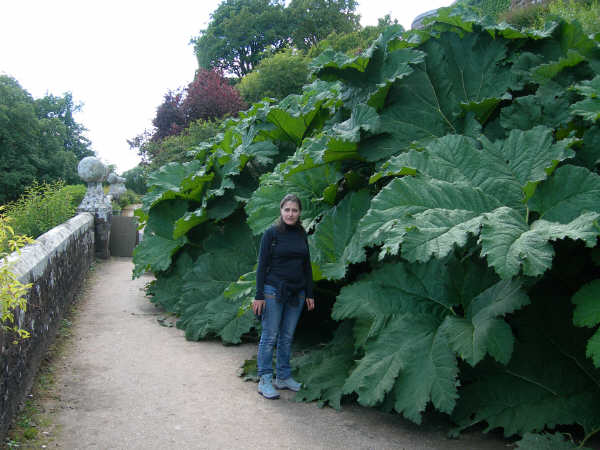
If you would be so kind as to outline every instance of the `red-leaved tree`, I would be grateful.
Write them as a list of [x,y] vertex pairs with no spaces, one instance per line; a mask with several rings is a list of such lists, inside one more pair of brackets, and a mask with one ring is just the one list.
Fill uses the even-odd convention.
[[153,124],[156,129],[151,140],[156,141],[171,135],[177,134],[186,128],[186,119],[182,109],[183,95],[182,91],[171,91],[170,89],[164,97],[164,101],[157,109],[156,115],[153,120]]
[[225,77],[220,73],[214,70],[199,69],[193,81],[189,84],[186,92],[186,96],[182,103],[182,109],[185,119],[188,124],[199,119],[208,120],[221,118],[228,114],[234,115],[241,110],[247,108],[239,93],[234,87],[230,85]]
[[193,122],[199,119],[206,120],[212,120],[219,119],[228,114],[234,115],[247,107],[236,88],[230,85],[225,77],[220,73],[214,70],[199,69],[194,79],[184,91],[169,91],[164,97],[164,102],[158,107],[153,123],[156,129],[151,138],[152,141],[158,141],[166,137],[180,133]]

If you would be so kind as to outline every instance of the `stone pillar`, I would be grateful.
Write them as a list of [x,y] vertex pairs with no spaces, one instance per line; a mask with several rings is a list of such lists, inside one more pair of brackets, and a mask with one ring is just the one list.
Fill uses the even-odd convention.
[[105,196],[103,191],[102,182],[107,176],[107,168],[101,161],[94,157],[86,157],[79,162],[78,169],[78,174],[88,185],[86,194],[78,208],[78,212],[89,212],[94,215],[95,235],[95,248],[96,256],[103,259],[108,259],[110,256],[110,228],[111,224],[112,208],[110,200]]

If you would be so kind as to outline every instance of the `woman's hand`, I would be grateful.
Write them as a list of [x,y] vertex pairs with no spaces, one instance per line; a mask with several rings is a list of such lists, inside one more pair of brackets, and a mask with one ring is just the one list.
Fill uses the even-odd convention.
[[252,304],[252,308],[255,315],[260,316],[262,313],[265,307],[265,300],[261,300],[255,299]]
[[310,311],[314,309],[314,299],[312,298],[306,298],[306,301],[307,309]]

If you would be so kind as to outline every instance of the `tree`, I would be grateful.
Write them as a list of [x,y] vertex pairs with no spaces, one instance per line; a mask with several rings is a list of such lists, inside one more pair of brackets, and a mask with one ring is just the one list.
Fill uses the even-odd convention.
[[52,182],[61,179],[69,184],[75,184],[81,181],[76,170],[79,161],[85,157],[95,155],[90,147],[92,143],[83,134],[87,129],[74,120],[73,114],[80,110],[81,106],[73,103],[72,94],[68,92],[61,97],[50,95],[35,100],[35,108],[40,124],[40,150],[43,157],[39,160],[38,174],[36,178],[40,181]]
[[131,190],[138,194],[142,195],[147,192],[146,179],[145,171],[143,166],[139,165],[123,173],[122,176],[126,179],[125,184],[126,188]]
[[247,106],[241,98],[239,93],[227,80],[221,73],[215,70],[209,70],[199,69],[194,79],[188,86],[186,91],[186,95],[182,102],[181,107],[185,120],[186,126],[199,119],[206,120],[211,120],[221,118],[229,114],[236,114]]
[[221,122],[217,120],[211,121],[198,120],[191,123],[188,128],[177,134],[172,135],[160,140],[147,140],[138,146],[138,153],[142,156],[142,160],[148,165],[148,171],[155,170],[164,165],[171,162],[184,162],[193,159],[190,152],[201,143],[213,137],[218,133]]
[[166,138],[182,133],[196,121],[212,121],[220,119],[227,115],[235,115],[246,106],[239,93],[222,74],[214,70],[199,69],[194,79],[186,88],[174,91],[170,90],[165,94],[163,103],[158,107],[153,123],[155,128],[153,132],[147,131],[128,141],[131,148],[137,148],[140,155],[147,162],[153,160],[160,152],[161,145],[154,146],[150,143],[159,143]]
[[185,128],[186,124],[185,116],[181,107],[182,105],[184,93],[180,90],[176,91],[169,90],[164,96],[164,101],[157,109],[156,115],[152,122],[155,128],[155,132],[152,136],[153,140],[161,139],[174,134],[177,134]]
[[313,46],[333,32],[340,33],[348,33],[360,30],[359,15],[355,13],[358,2],[354,0],[292,0],[288,8],[292,31],[291,35],[294,45],[300,49],[306,50]]
[[34,101],[28,92],[23,89],[15,79],[7,76],[0,76],[0,174],[0,204],[16,198],[23,189],[33,181],[36,175],[39,151],[39,139],[40,124],[35,112]]
[[74,120],[73,114],[80,107],[74,105],[71,94],[67,93],[60,97],[48,95],[36,101],[14,78],[0,75],[0,174],[0,203],[15,200],[34,180],[52,182],[61,179],[68,183],[78,183],[77,164],[82,157],[94,154],[89,147],[90,143],[82,134],[85,128]]
[[281,49],[288,44],[289,28],[283,0],[224,0],[220,5],[211,15],[211,21],[206,29],[200,32],[200,36],[192,40],[200,67],[205,69],[216,68],[224,72],[241,77],[252,71],[265,52]]
[[280,100],[290,94],[297,94],[302,92],[302,86],[306,83],[309,72],[308,67],[308,58],[299,52],[290,50],[286,50],[264,59],[260,62],[255,70],[244,77],[238,86],[238,88],[242,96],[247,103],[253,103],[259,101],[263,98],[268,97]]
[[378,25],[374,26],[367,26],[361,29],[352,31],[347,33],[342,33],[334,31],[325,38],[310,48],[307,54],[308,58],[315,58],[325,50],[331,48],[337,52],[344,53],[353,56],[368,48],[372,43],[381,33],[385,28],[391,25],[398,25],[398,21],[394,18],[393,22],[389,14],[384,17],[378,19]]
[[64,133],[61,137],[65,150],[74,153],[78,160],[88,156],[92,156],[95,154],[91,148],[91,142],[83,135],[87,130],[84,126],[76,122],[73,115],[81,110],[82,105],[73,103],[72,93],[67,92],[61,97],[51,95],[35,100],[36,111],[39,119],[55,119],[61,122],[64,126]]

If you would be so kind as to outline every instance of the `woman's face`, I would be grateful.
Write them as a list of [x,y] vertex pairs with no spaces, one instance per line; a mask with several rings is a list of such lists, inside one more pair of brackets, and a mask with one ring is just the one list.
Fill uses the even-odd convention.
[[282,218],[285,224],[290,225],[295,225],[299,218],[300,214],[300,210],[299,206],[296,202],[292,201],[288,201],[283,204],[280,211]]

